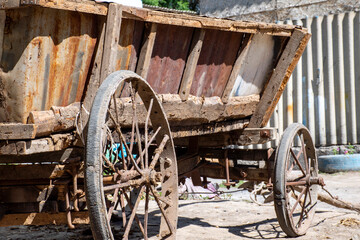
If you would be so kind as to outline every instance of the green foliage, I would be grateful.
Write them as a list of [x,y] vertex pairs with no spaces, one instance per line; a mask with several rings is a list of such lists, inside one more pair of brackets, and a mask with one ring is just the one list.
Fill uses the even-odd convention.
[[175,9],[182,10],[190,10],[189,7],[189,2],[186,0],[143,0],[143,3],[146,4],[150,5],[163,7]]

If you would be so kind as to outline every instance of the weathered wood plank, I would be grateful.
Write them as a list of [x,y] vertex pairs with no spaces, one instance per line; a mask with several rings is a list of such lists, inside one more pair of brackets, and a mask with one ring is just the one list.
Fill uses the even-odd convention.
[[[264,129],[265,128],[253,129],[248,129],[246,128],[242,130],[236,130],[228,132],[224,132],[214,133],[206,135],[199,135],[199,147],[223,147],[231,145],[235,145],[244,146],[254,144],[262,144],[275,139],[277,135],[276,129],[272,128]],[[188,146],[189,138],[183,137],[185,138],[174,138],[175,145],[180,146]],[[261,131],[264,130],[264,132]]]
[[145,40],[142,46],[139,58],[137,67],[136,72],[138,74],[146,80],[149,69],[152,54],[156,37],[157,28],[157,24],[153,23],[149,26],[151,27],[147,26],[148,29],[146,34]]
[[89,80],[86,86],[86,90],[84,92],[84,96],[82,100],[80,112],[79,127],[79,131],[85,142],[86,138],[86,128],[94,98],[98,89],[100,85],[101,70],[103,54],[105,35],[106,23],[103,19],[98,19],[99,24],[100,28],[100,36],[95,47],[96,51],[94,54],[94,59],[92,64],[91,73]]
[[68,178],[72,176],[66,170],[71,170],[71,166],[69,165],[45,164],[40,165],[4,165],[0,166],[0,181],[24,180],[47,179],[64,178]]
[[205,124],[194,126],[185,126],[171,127],[172,135],[173,138],[178,138],[196,136],[211,134],[226,132],[228,132],[236,130],[244,129],[247,124],[248,124],[248,120],[235,120],[237,121],[233,121]]
[[[63,225],[67,224],[67,216],[65,212],[61,212],[59,213],[35,213],[13,214],[7,214],[3,216],[0,220],[0,227],[12,226],[17,225],[47,225],[54,224],[58,225],[62,224]],[[72,224],[90,224],[89,216],[87,211],[81,211],[79,212],[71,212]]]
[[227,31],[239,32],[248,33],[258,33],[281,36],[290,36],[295,26],[273,24],[269,23],[263,23],[244,21],[236,21],[223,19],[219,19],[204,17],[194,16],[186,14],[179,14],[148,10],[149,9],[141,9],[129,7],[124,6],[123,10],[124,12],[123,14],[124,18],[127,18],[162,24],[166,24],[183,26],[199,28],[216,29]]
[[244,61],[250,46],[252,40],[253,34],[252,35],[248,35],[244,41],[245,43],[241,48],[239,51],[239,54],[236,61],[234,65],[230,76],[226,84],[226,86],[223,92],[222,96],[222,100],[225,104],[229,101],[230,95],[233,88],[236,80],[239,74]]
[[266,87],[255,112],[252,117],[249,124],[250,128],[264,127],[267,123],[270,118],[289,79],[308,42],[311,35],[299,29],[295,29],[285,48],[273,73]]
[[120,32],[122,17],[122,6],[114,3],[110,3],[107,17],[104,44],[103,56],[102,60],[101,69],[100,84],[110,74],[116,70],[116,64],[117,54],[120,36]]
[[102,4],[96,3],[93,1],[74,1],[54,0],[50,1],[46,0],[21,0],[21,5],[23,6],[36,5],[44,7],[57,9],[74,11],[101,15],[106,15],[108,10],[107,4]]
[[0,155],[28,155],[48,152],[59,151],[64,150],[69,147],[73,146],[77,143],[77,139],[74,134],[57,134],[49,136],[50,137],[24,141],[18,141],[0,142]]
[[[196,16],[185,14],[168,13],[156,11],[123,6],[123,17],[126,18],[157,23],[199,28],[218,29],[226,31],[231,31],[249,33],[258,33],[281,36],[291,36],[294,26],[273,24],[269,23],[260,23],[254,22],[236,21],[224,19],[218,19]],[[35,1],[31,0],[22,0],[20,5],[36,5],[44,7],[81,12],[102,15],[107,15],[107,4],[101,4],[90,1],[85,1],[77,2],[65,0],[54,0],[50,1],[46,0],[39,0]]]
[[67,149],[59,151],[54,151],[37,153],[28,155],[19,155],[11,153],[10,155],[5,155],[1,154],[0,157],[0,163],[29,163],[52,162],[57,162],[61,163],[74,162],[80,161],[84,154],[84,149],[82,148],[67,148]]
[[188,57],[185,69],[179,90],[179,94],[182,100],[184,101],[188,99],[190,93],[191,85],[195,75],[195,72],[198,61],[202,47],[206,31],[203,29],[195,29],[194,32],[193,40],[192,41],[191,52]]
[[34,124],[27,124],[7,123],[0,123],[0,140],[17,139],[34,139],[36,135],[37,126]]
[[[171,126],[189,126],[212,122],[218,122],[237,119],[243,119],[252,115],[254,112],[259,101],[259,95],[232,97],[228,103],[224,104],[219,97],[211,97],[207,98],[190,96],[187,101],[182,101],[178,94],[159,94],[158,96],[166,113]],[[127,127],[132,126],[132,105],[130,97],[116,99],[119,106],[123,106],[124,111],[119,120],[123,127]],[[137,107],[138,111],[138,120],[141,125],[145,122],[146,113],[144,105],[139,103]],[[53,128],[55,133],[56,129],[73,129],[75,126],[75,121],[70,122],[73,124],[72,128],[68,125],[64,128],[62,124],[61,118],[55,118],[58,125]],[[67,115],[66,119],[75,119],[78,112],[76,111],[72,111],[72,115]],[[45,113],[37,112],[38,113],[33,112],[33,115],[42,116],[47,116],[47,110]],[[42,124],[41,120],[34,121],[35,124]],[[65,109],[70,108],[69,106],[60,108],[58,109]],[[49,123],[54,121],[52,119]]]

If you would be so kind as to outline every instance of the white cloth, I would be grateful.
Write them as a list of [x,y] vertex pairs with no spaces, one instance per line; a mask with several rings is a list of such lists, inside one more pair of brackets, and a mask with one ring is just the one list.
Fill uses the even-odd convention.
[[97,2],[108,2],[108,3],[110,2],[119,4],[127,6],[142,8],[142,1],[140,0],[94,0]]

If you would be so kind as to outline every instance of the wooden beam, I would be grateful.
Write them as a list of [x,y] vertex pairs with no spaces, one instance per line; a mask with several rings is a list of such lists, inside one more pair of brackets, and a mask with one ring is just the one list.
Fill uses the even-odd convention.
[[4,123],[0,123],[0,140],[19,139],[34,139],[36,135],[37,126],[34,124],[30,124]]
[[180,98],[184,101],[187,100],[190,93],[191,86],[195,75],[195,71],[197,66],[198,61],[201,51],[206,31],[203,29],[196,29],[195,28],[192,42],[191,51],[188,57],[186,64],[185,70],[182,78],[181,85],[179,91]]
[[289,79],[309,40],[311,35],[299,29],[295,29],[286,46],[279,60],[275,69],[272,74],[268,83],[266,86],[257,108],[250,121],[249,126],[251,128],[264,127],[269,120],[282,94]]
[[[263,23],[247,21],[238,21],[223,19],[218,19],[198,16],[194,16],[187,14],[168,13],[159,11],[123,6],[123,14],[124,18],[132,19],[141,21],[182,26],[199,28],[216,29],[227,31],[250,33],[258,33],[279,36],[290,36],[295,26],[274,24],[270,23]],[[81,1],[77,2],[68,0],[50,0],[52,1],[44,0],[22,0],[20,4],[24,6],[29,5],[36,5],[49,8],[74,11],[102,15],[106,15],[108,11],[107,4],[101,3],[101,4],[90,1]]]
[[226,84],[226,86],[223,92],[222,97],[222,101],[226,104],[229,100],[231,92],[232,91],[237,78],[240,72],[241,68],[246,57],[252,41],[253,35],[252,33],[251,35],[247,35],[243,45],[239,51],[239,54],[237,60],[236,60],[234,65],[230,76]]
[[82,148],[67,148],[67,149],[59,151],[52,151],[43,153],[39,153],[27,155],[13,155],[15,154],[7,155],[0,155],[0,162],[3,163],[29,163],[50,162],[54,162],[65,163],[70,162],[77,161],[84,156],[84,149]]
[[228,132],[236,130],[244,129],[248,122],[248,120],[234,120],[236,121],[218,122],[212,123],[199,125],[197,126],[185,126],[171,127],[172,135],[173,138],[180,138],[187,137],[204,135],[217,133]]
[[[53,224],[58,225],[63,225],[67,224],[67,216],[65,212],[58,213],[35,213],[13,214],[7,214],[3,216],[0,220],[0,227],[12,226],[17,225],[49,225]],[[81,211],[79,212],[71,212],[72,224],[90,224],[89,216],[87,211]]]
[[295,26],[274,24],[272,23],[263,23],[247,21],[238,21],[223,19],[212,18],[206,17],[194,16],[187,14],[182,14],[170,13],[158,11],[154,11],[146,9],[142,9],[124,6],[123,10],[123,14],[124,18],[134,19],[137,20],[162,24],[166,24],[197,28],[214,29],[229,31],[248,33],[257,33],[273,35],[280,36],[290,36]]
[[122,5],[117,4],[113,3],[110,3],[109,6],[106,24],[103,55],[101,67],[101,70],[100,85],[104,79],[110,74],[116,70],[117,56],[119,42],[122,17]]
[[151,23],[149,28],[148,24],[145,38],[140,54],[137,67],[136,69],[136,73],[145,79],[147,78],[148,71],[150,66],[151,56],[152,58],[153,49],[156,37],[157,29],[157,24],[155,23]]
[[[235,130],[228,132],[217,132],[205,135],[199,135],[199,147],[225,147],[231,145],[235,145],[244,146],[254,144],[262,144],[275,139],[277,135],[277,129],[271,128],[247,129],[245,123],[244,126],[245,129]],[[176,146],[188,146],[189,141],[189,137],[183,137],[181,138],[174,138],[174,142]]]
[[99,17],[98,20],[100,28],[100,36],[96,44],[96,51],[94,59],[92,64],[91,73],[88,79],[82,100],[78,125],[80,137],[82,137],[83,141],[86,142],[87,129],[87,125],[92,105],[98,89],[100,86],[101,70],[102,62],[104,47],[105,34],[106,28],[106,23],[103,19]]

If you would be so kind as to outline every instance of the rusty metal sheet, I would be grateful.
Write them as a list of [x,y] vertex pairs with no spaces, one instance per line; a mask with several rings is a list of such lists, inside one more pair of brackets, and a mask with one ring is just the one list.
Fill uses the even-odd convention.
[[140,50],[142,37],[144,26],[144,22],[137,21],[129,19],[122,19],[120,36],[118,50],[118,54],[117,61],[116,70],[128,70],[135,71],[138,57]]
[[228,80],[239,49],[240,48],[243,34],[241,33],[228,32],[216,30],[206,30],[205,38],[203,44],[201,53],[198,61],[198,65],[196,69],[195,76],[190,92],[190,94],[197,96],[203,96],[207,97],[214,96],[221,96]]
[[3,39],[3,50],[0,63],[1,70],[0,77],[0,122],[26,122],[30,111],[39,110],[47,110],[52,106],[65,106],[80,100],[83,92],[97,38],[96,17],[88,14],[35,7],[6,10],[6,17],[4,29],[0,29],[0,35]]
[[193,30],[192,28],[159,24],[157,29],[157,33],[148,75],[147,80],[157,93],[177,93],[179,88],[186,61],[190,46]]

